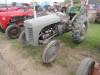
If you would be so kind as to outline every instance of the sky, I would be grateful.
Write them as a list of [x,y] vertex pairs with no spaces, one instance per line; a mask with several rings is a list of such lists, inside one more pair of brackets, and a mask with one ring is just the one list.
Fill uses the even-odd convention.
[[[22,2],[29,3],[33,1],[34,0],[7,0],[7,3],[15,2],[19,2],[17,3]],[[45,1],[54,2],[62,2],[64,0],[36,0],[34,1],[41,2]],[[5,0],[0,0],[0,3],[5,3]]]

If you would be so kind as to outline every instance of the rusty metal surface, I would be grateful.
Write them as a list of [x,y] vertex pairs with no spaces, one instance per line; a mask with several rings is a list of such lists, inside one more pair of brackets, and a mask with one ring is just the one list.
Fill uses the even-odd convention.
[[91,75],[100,75],[100,64],[98,63],[96,63],[93,70],[93,74]]

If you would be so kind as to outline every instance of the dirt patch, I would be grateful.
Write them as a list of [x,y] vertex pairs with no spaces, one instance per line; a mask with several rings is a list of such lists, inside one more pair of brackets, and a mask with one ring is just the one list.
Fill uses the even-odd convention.
[[71,48],[67,47],[64,43],[61,43],[61,49],[60,49],[57,61],[59,63],[63,66],[67,68],[67,70],[71,75],[75,75],[75,73],[80,63],[84,58],[88,57],[92,57],[94,60],[99,62],[100,61],[99,57],[100,57],[100,54],[99,56],[97,55],[92,53],[91,50],[87,49],[83,48],[85,49],[77,48]]
[[66,68],[65,70],[62,66],[54,64],[53,64],[50,66],[46,66],[42,64],[40,60],[34,60],[30,57],[26,58],[24,58],[19,49],[12,47],[12,43],[9,43],[11,42],[7,39],[6,38],[3,34],[0,33],[0,73],[1,73],[0,75],[66,75],[68,74],[66,70]]

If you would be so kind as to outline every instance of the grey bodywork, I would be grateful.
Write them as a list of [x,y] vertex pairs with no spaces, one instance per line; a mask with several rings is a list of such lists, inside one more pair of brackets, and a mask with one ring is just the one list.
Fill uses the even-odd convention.
[[60,22],[61,18],[60,20],[60,17],[55,14],[51,14],[49,15],[48,15],[36,18],[35,19],[27,20],[24,22],[25,31],[27,43],[31,44],[32,45],[37,46],[38,44],[39,34],[42,29],[47,26],[52,24]]
[[[40,40],[39,39],[42,35],[42,39],[44,36],[44,40],[43,38],[42,43],[43,45],[45,41],[46,42],[48,43],[48,41],[56,36],[56,35],[61,34],[65,32],[72,31],[73,34],[71,35],[75,38],[72,39],[75,39],[75,42],[82,42],[80,41],[84,39],[84,36],[85,32],[83,33],[82,32],[84,31],[81,30],[85,30],[86,31],[84,23],[85,24],[87,22],[87,18],[86,14],[81,13],[81,14],[74,16],[72,20],[69,21],[69,16],[64,14],[65,13],[58,12],[56,13],[54,13],[39,17],[28,20],[27,19],[24,23],[24,29],[26,38],[27,44],[35,46],[39,45]],[[82,34],[83,35],[82,39],[81,37],[81,33],[80,35],[81,32]]]

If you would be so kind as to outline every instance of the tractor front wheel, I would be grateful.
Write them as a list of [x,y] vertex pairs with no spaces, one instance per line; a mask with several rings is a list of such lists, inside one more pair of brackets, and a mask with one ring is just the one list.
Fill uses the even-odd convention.
[[9,25],[6,30],[5,33],[8,38],[13,39],[14,39],[18,38],[21,32],[21,29],[15,25]]
[[59,46],[59,44],[57,40],[52,40],[51,42],[47,44],[44,50],[42,57],[43,63],[48,64],[49,64],[55,60],[58,52]]

